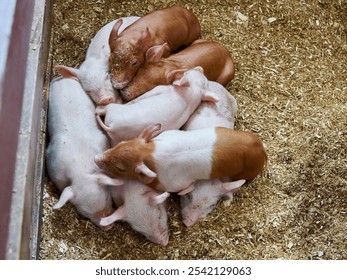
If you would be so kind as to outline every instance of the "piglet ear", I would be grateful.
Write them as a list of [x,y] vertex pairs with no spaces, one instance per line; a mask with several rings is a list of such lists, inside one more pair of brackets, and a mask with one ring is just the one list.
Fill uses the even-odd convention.
[[204,90],[202,96],[202,101],[213,102],[211,103],[216,103],[220,101],[219,97],[213,92],[212,91]]
[[157,174],[150,169],[142,162],[136,166],[135,171],[138,175],[139,174],[141,181],[145,184],[147,184],[153,181],[157,176]]
[[203,74],[204,74],[204,70],[201,66],[197,66],[193,68],[193,69],[198,71]]
[[59,199],[58,201],[53,207],[54,210],[59,209],[62,207],[69,201],[74,197],[74,193],[72,188],[73,187],[69,186],[65,188],[61,194]]
[[118,38],[118,32],[120,27],[123,23],[123,19],[121,18],[117,20],[115,24],[114,24],[112,29],[110,33],[109,40],[109,44],[110,44],[115,40]]
[[160,123],[156,123],[158,124],[151,125],[144,129],[138,137],[143,139],[148,143],[151,139],[159,134],[161,129],[161,125]]
[[184,73],[189,69],[175,69],[177,70],[173,70],[167,73],[166,76],[167,84],[172,84],[173,82],[182,78]]
[[107,60],[109,59],[109,55],[106,50],[105,48],[106,48],[104,44],[99,50],[97,56],[98,59]]
[[170,53],[170,49],[167,42],[163,44],[154,46],[148,49],[146,53],[146,61],[154,63],[159,61],[162,57],[167,57]]
[[232,192],[236,192],[246,181],[247,180],[237,180],[239,181],[227,182],[222,184],[222,189],[224,193]]
[[150,34],[149,30],[147,26],[144,32],[143,32],[141,37],[139,41],[138,42],[139,45],[144,49],[149,49],[149,48],[151,44],[151,32]]
[[121,220],[125,220],[126,215],[125,214],[125,210],[123,206],[121,206],[116,209],[110,216],[102,218],[101,219],[99,224],[101,225],[99,226],[108,226],[115,222],[116,221]]
[[76,80],[79,81],[78,75],[79,77],[80,70],[75,68],[61,65],[56,65],[54,68],[65,78],[71,78]]
[[166,192],[159,194],[156,192],[152,191],[146,194],[147,195],[149,200],[149,204],[153,206],[158,205],[164,203],[164,202],[170,195],[170,193]]
[[125,182],[124,180],[116,178],[111,178],[108,176],[104,174],[98,174],[97,176],[98,182],[101,186],[102,185],[119,186],[124,184]]

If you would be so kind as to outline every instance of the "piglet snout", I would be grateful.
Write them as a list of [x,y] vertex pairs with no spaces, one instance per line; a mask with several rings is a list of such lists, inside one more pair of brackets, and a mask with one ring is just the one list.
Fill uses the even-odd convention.
[[162,246],[167,246],[169,241],[169,240],[168,236],[167,238],[160,240],[158,244]]
[[148,239],[155,243],[162,246],[167,246],[169,241],[169,237],[168,232],[167,230],[163,230],[163,232],[159,235],[161,236],[156,237],[152,239],[153,238],[150,238]]
[[119,92],[122,99],[127,102],[133,99],[129,93],[125,90],[124,89],[120,89]]
[[191,213],[186,217],[184,217],[183,222],[186,225],[184,226],[190,227],[196,223],[199,218],[204,218],[202,217],[197,217],[196,215],[192,215],[192,213]]
[[98,104],[99,105],[107,105],[111,103],[116,103],[115,97],[113,96],[109,96],[111,97],[105,97],[101,99],[100,100]]
[[121,89],[125,87],[128,83],[128,81],[120,82],[113,80],[111,80],[113,88],[120,90]]
[[196,222],[191,219],[187,218],[183,220],[183,222],[185,225],[185,226],[189,227],[193,225],[193,224]]

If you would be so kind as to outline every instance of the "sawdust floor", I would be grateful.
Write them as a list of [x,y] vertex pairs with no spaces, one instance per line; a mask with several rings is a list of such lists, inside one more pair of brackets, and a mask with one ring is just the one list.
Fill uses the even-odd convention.
[[235,129],[257,131],[266,144],[269,158],[268,166],[254,181],[243,187],[229,207],[225,207],[222,203],[203,221],[188,229],[181,223],[178,197],[170,197],[168,205],[170,229],[170,241],[168,247],[161,247],[151,243],[124,223],[117,223],[110,232],[103,232],[77,214],[71,206],[55,212],[51,209],[59,196],[50,182],[45,183],[42,238],[40,248],[40,259],[347,259],[347,163],[346,159],[347,95],[347,1],[335,0],[247,1],[243,0],[221,1],[210,0],[194,1],[165,1],[153,0],[127,1],[57,0],[54,5],[53,48],[53,64],[63,63],[70,66],[78,66],[82,61],[91,38],[105,23],[122,16],[143,15],[153,10],[177,4],[192,9],[201,22],[203,37],[223,43],[233,55],[237,68],[235,79],[227,87],[237,100],[239,108]]

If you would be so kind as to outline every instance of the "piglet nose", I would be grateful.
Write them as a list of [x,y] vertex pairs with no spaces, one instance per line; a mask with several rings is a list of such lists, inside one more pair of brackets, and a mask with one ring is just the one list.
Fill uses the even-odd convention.
[[169,239],[167,238],[165,239],[160,241],[159,245],[166,246],[168,245]]
[[132,99],[131,94],[130,96],[129,92],[123,89],[119,90],[121,98],[126,102],[131,101]]
[[118,90],[124,88],[128,83],[127,81],[119,82],[120,81],[111,80],[111,81],[113,88],[118,89]]
[[169,241],[169,236],[166,230],[163,235],[162,233],[162,235],[160,239],[159,244],[163,246],[167,246]]
[[191,219],[187,218],[183,220],[183,222],[185,225],[185,226],[189,227],[193,225],[194,223],[195,222]]
[[103,98],[100,100],[98,105],[107,105],[111,103],[115,103],[115,97],[107,97]]

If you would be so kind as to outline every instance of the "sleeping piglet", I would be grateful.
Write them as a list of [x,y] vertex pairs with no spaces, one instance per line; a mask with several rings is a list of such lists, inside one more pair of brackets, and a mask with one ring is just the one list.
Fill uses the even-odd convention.
[[195,15],[190,11],[182,7],[174,6],[154,11],[144,16],[133,24],[126,28],[123,32],[119,34],[118,30],[122,23],[122,19],[116,22],[110,34],[109,41],[110,50],[111,50],[109,66],[112,78],[112,83],[115,88],[120,89],[126,86],[146,60],[146,56],[162,52],[167,56],[170,52],[189,45],[195,40],[199,38],[201,33],[199,21]]
[[224,86],[216,82],[212,81],[208,81],[206,77],[201,74],[205,80],[205,84],[206,90],[218,98],[218,103],[214,103],[204,102],[200,103],[197,109],[189,118],[187,122],[183,125],[182,130],[194,130],[203,128],[221,126],[223,127],[234,128],[235,119],[237,112],[238,108],[236,99],[230,93]]
[[194,181],[201,179],[212,179],[229,177],[232,181],[241,179],[252,180],[263,168],[267,160],[267,156],[262,142],[256,134],[249,132],[237,131],[223,127],[214,127],[190,131],[170,130],[160,133],[160,123],[148,127],[135,139],[124,141],[95,158],[97,165],[109,174],[123,178],[136,179],[159,191],[176,192],[180,195],[190,192],[194,187]]
[[194,189],[190,192],[186,194],[181,196],[180,200],[181,204],[181,211],[183,223],[188,227],[196,223],[199,219],[204,218],[215,208],[220,199],[231,200],[234,193],[247,181],[243,180],[239,180],[231,182],[224,182],[219,179],[208,180],[198,180],[194,182]]
[[163,57],[161,52],[152,55],[148,55],[146,62],[138,71],[136,75],[129,83],[126,87],[120,90],[120,94],[123,100],[129,101],[141,95],[159,85],[167,85],[173,83],[173,76],[168,74],[169,72],[174,73],[173,70],[186,69],[190,69],[200,65],[204,69],[204,73],[208,80],[215,81],[223,85],[225,85],[231,81],[234,76],[235,68],[232,58],[227,48],[218,42],[200,39],[195,41],[189,46],[182,50],[167,57]]
[[[87,50],[85,61],[81,64],[79,68],[75,68],[61,65],[56,65],[55,68],[63,77],[76,79],[80,82],[83,88],[97,105],[105,105],[111,103],[122,103],[122,100],[119,95],[118,91],[115,91],[112,86],[109,74],[108,62],[110,53],[108,42],[109,36],[113,26],[119,20],[114,20],[104,26],[97,32]],[[120,33],[128,26],[140,18],[135,16],[131,17],[122,18],[122,24],[118,31]]]
[[[109,104],[103,108],[99,107],[96,108],[97,119],[100,125],[108,134],[112,140],[112,146],[122,141],[135,138],[147,127],[161,121],[162,126],[162,130],[179,129],[188,119],[202,101],[211,101],[205,103],[214,103],[218,101],[212,92],[206,91],[207,80],[201,72],[202,67],[197,67],[188,71],[174,71],[174,73],[168,73],[175,82],[174,85],[158,86],[144,95],[139,99],[127,104]],[[101,120],[100,116],[105,116],[104,122]],[[145,98],[146,94],[150,97]]]
[[106,136],[98,126],[94,114],[95,108],[93,103],[83,90],[78,82],[74,79],[60,78],[52,81],[50,89],[48,113],[48,125],[49,141],[46,153],[46,164],[49,177],[54,184],[61,192],[59,200],[53,208],[58,209],[64,206],[67,202],[71,202],[75,206],[79,213],[88,218],[95,224],[100,226],[100,219],[111,214],[113,210],[112,205],[112,200],[107,185],[119,185],[123,181],[109,178],[94,164],[94,157],[109,148],[109,142]]
[[149,240],[159,245],[166,246],[169,240],[167,220],[167,214],[164,201],[171,195],[167,192],[159,193],[153,190],[149,187],[135,180],[129,180],[122,185],[110,188],[112,198],[118,209],[108,217],[102,218],[100,224],[105,226],[109,226],[116,221],[122,220],[128,222],[133,229],[141,233]]
[[[224,182],[219,179],[214,179],[212,180],[198,180],[194,183],[194,189],[190,193],[181,196],[181,211],[183,223],[187,226],[191,226],[200,219],[206,217],[214,208],[220,199],[230,200],[233,196],[233,192],[237,191],[246,180],[241,180],[234,182]],[[184,130],[193,130],[211,127],[221,126],[223,127],[234,128],[235,116],[237,112],[237,103],[234,97],[221,84],[211,81],[207,81],[207,90],[213,92],[218,97],[219,102],[215,104],[204,102],[203,101],[182,128]]]

